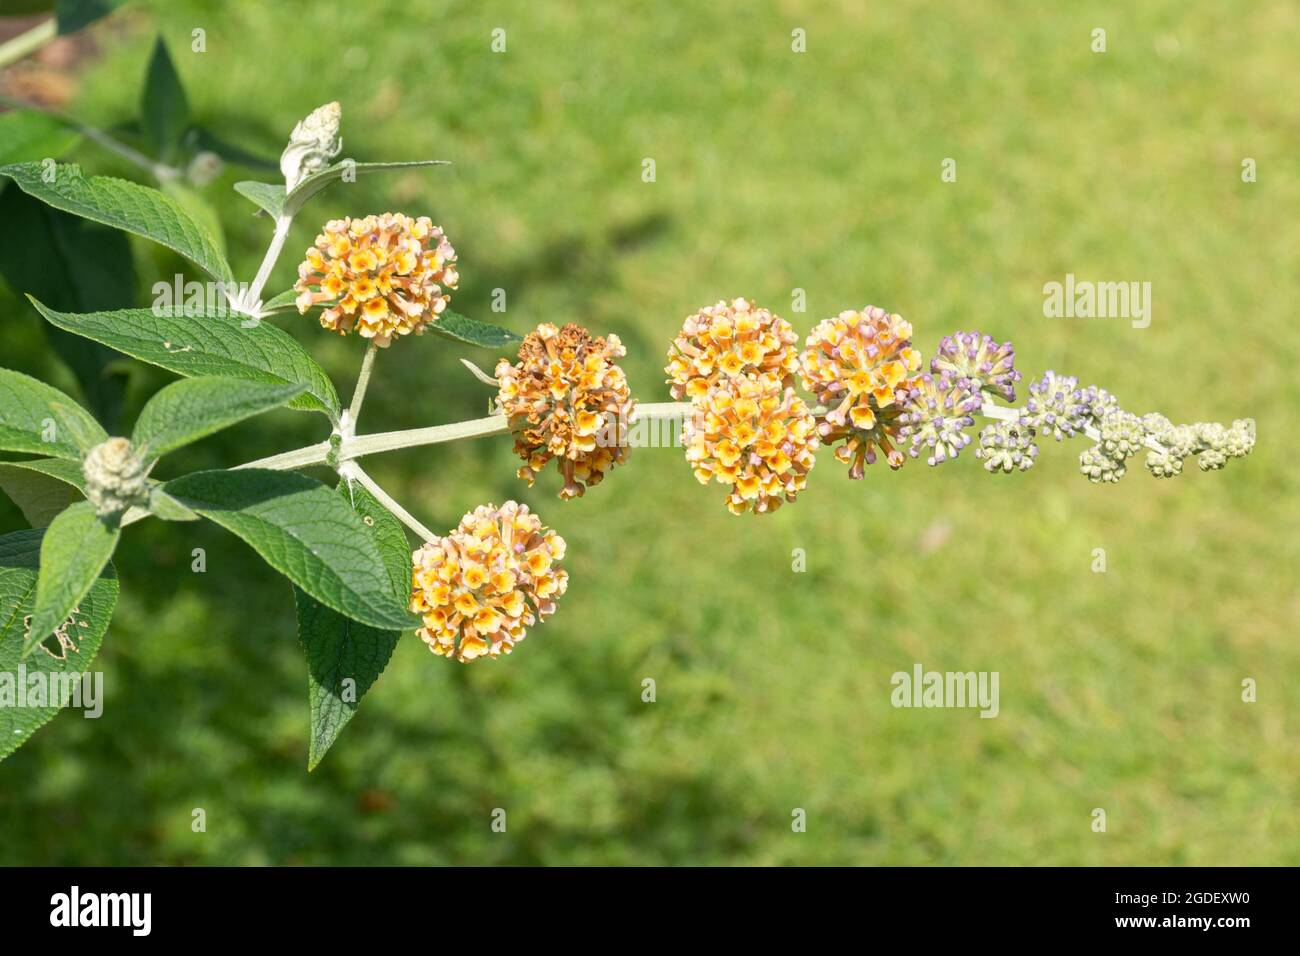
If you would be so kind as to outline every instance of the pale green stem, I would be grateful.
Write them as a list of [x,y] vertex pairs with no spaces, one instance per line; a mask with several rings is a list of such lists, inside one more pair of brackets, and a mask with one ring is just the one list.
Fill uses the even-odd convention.
[[424,428],[363,435],[344,442],[340,449],[340,460],[344,461],[381,452],[507,432],[509,428],[506,415],[496,415],[478,419]]
[[292,222],[292,216],[283,215],[277,218],[273,235],[263,260],[254,279],[241,303],[242,310],[252,314],[258,303],[260,296],[286,242]]
[[1016,421],[1020,416],[1020,409],[996,405],[985,397],[979,413],[985,417],[1001,421]]
[[238,465],[234,469],[260,468],[278,470],[292,470],[326,462],[331,448],[329,440],[323,442]]
[[154,176],[160,183],[179,179],[183,174],[182,170],[157,161],[114,138],[103,130],[34,103],[7,95],[0,95],[0,103],[16,108],[40,112],[75,130],[80,134],[108,151],[113,153]]
[[348,411],[348,425],[351,430],[355,429],[364,400],[378,350],[378,346],[372,341],[367,346],[351,402]]
[[[1015,421],[1019,419],[1021,412],[1018,408],[996,405],[986,396],[979,413],[985,417],[1003,421]],[[1155,440],[1148,437],[1143,439],[1145,447],[1159,454],[1167,454],[1168,450]],[[1091,425],[1085,425],[1082,432],[1092,441],[1100,443],[1101,439],[1100,431]]]
[[151,173],[160,183],[178,179],[183,175],[182,171],[161,162],[156,161],[121,142],[98,128],[70,119],[63,120],[84,136],[109,151]]
[[688,402],[668,402],[664,403],[642,403],[637,405],[633,416],[634,420],[659,420],[684,418],[691,413],[693,405]]
[[21,59],[43,46],[57,36],[57,19],[52,16],[36,26],[0,45],[0,69]]
[[426,542],[430,542],[439,537],[411,515],[360,467],[354,462],[346,462],[340,468],[340,476],[347,480],[355,480],[365,488],[391,513]]
[[[509,424],[505,415],[499,414],[482,418],[422,428],[379,433],[344,438],[339,448],[339,461],[347,461],[383,452],[509,432]],[[326,462],[330,449],[329,441],[313,445],[244,464],[238,468],[293,469]],[[636,408],[635,416],[637,420],[681,419],[691,411],[690,403],[669,402],[642,404]]]

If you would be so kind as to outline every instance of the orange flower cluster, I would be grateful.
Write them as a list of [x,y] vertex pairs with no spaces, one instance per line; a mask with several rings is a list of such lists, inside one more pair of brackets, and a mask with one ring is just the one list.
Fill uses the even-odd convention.
[[850,478],[862,478],[864,464],[875,463],[877,447],[883,452],[892,468],[899,468],[904,456],[892,443],[901,440],[900,429],[907,424],[901,405],[921,366],[921,355],[911,347],[912,326],[898,315],[870,305],[860,311],[850,310],[819,323],[808,336],[800,359],[802,384],[827,410],[818,418],[818,431],[824,444],[840,443],[834,452],[837,459],[850,465]]
[[751,375],[722,379],[693,401],[694,413],[685,423],[686,457],[701,484],[717,481],[732,486],[725,503],[732,514],[742,514],[751,509],[758,514],[775,511],[783,501],[791,501],[806,487],[807,473],[813,467],[818,443],[814,418],[802,399],[770,375]]
[[787,321],[764,308],[760,308],[742,297],[729,303],[723,301],[689,316],[670,347],[666,370],[673,397],[679,400],[700,398],[722,377],[762,375],[772,377],[783,385],[791,385],[798,367],[798,335]]
[[302,314],[314,306],[329,303],[320,316],[321,326],[345,335],[355,329],[362,336],[386,348],[395,335],[419,334],[443,312],[450,297],[443,290],[457,288],[456,253],[441,230],[426,217],[413,219],[397,212],[357,219],[331,220],[307,251],[294,288],[299,294],[295,303]]
[[428,543],[413,554],[411,611],[421,616],[424,624],[416,632],[433,653],[467,662],[486,656],[508,654],[526,635],[526,628],[552,614],[556,600],[567,589],[568,573],[556,566],[565,554],[565,541],[546,526],[525,506],[509,500],[501,507],[481,506],[463,517],[456,531]]
[[585,487],[599,483],[609,469],[627,459],[626,429],[635,407],[623,370],[613,360],[627,354],[616,334],[601,339],[572,322],[560,329],[551,324],[542,324],[521,343],[518,364],[501,359],[495,371],[499,387],[499,402],[515,437],[514,451],[526,462],[517,474],[530,484],[552,458],[557,459],[564,483],[559,496],[565,500],[585,494]]

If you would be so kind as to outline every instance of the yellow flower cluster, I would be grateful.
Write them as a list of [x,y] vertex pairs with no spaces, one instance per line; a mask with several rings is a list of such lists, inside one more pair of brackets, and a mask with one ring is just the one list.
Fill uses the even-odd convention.
[[725,504],[734,515],[751,510],[758,514],[775,511],[784,500],[793,501],[798,491],[805,489],[807,472],[813,467],[818,440],[812,413],[791,387],[784,387],[772,373],[723,378],[693,400],[694,414],[685,423],[686,458],[701,483],[706,484],[713,480],[733,486]]
[[869,305],[860,311],[850,310],[819,323],[808,336],[800,360],[802,385],[828,410],[818,419],[818,431],[824,444],[842,443],[834,451],[837,459],[850,465],[850,478],[862,478],[864,464],[875,463],[877,447],[884,452],[891,467],[898,468],[904,457],[891,443],[900,440],[899,429],[906,424],[902,403],[921,366],[921,356],[911,345],[912,326],[898,315]]
[[758,307],[744,298],[737,298],[729,304],[723,301],[689,316],[670,347],[666,370],[673,397],[679,400],[700,398],[722,377],[762,375],[773,377],[784,386],[793,384],[793,377],[798,368],[798,335],[788,322],[766,309]]
[[627,459],[626,429],[635,407],[624,372],[613,360],[627,353],[616,335],[600,338],[572,322],[561,329],[544,323],[522,341],[516,365],[502,358],[495,369],[501,409],[508,418],[515,438],[514,451],[526,462],[517,474],[530,484],[552,458],[557,459],[564,483],[559,496],[565,500],[583,495],[586,487],[601,482],[607,470]]
[[426,217],[413,219],[397,212],[356,219],[345,218],[328,222],[299,267],[297,307],[302,314],[315,305],[328,304],[319,317],[322,326],[345,335],[353,330],[385,348],[395,335],[419,334],[443,312],[450,297],[443,290],[457,288],[456,253],[442,231]]
[[508,654],[526,635],[526,628],[552,614],[556,600],[567,589],[568,573],[556,566],[565,554],[565,541],[542,523],[526,506],[508,500],[502,507],[481,506],[463,517],[456,531],[428,543],[413,554],[411,611],[421,616],[424,624],[416,632],[433,653],[467,662],[481,657]]

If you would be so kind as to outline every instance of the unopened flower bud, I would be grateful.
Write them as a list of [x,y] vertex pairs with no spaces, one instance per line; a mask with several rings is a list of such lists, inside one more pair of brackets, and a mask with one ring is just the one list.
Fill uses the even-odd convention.
[[332,102],[316,109],[294,127],[287,146],[281,156],[280,167],[285,178],[286,190],[291,190],[305,178],[328,165],[342,150],[342,140],[340,135],[341,109],[339,102]]
[[957,457],[962,449],[970,443],[972,437],[964,430],[974,425],[973,415],[983,405],[978,383],[968,378],[954,378],[945,372],[935,375],[923,374],[914,379],[907,388],[899,391],[904,412],[899,436],[910,440],[909,455],[915,459],[925,450],[927,464],[933,466]]
[[1084,390],[1079,389],[1077,377],[1057,375],[1054,371],[1047,370],[1041,378],[1030,383],[1023,419],[1041,434],[1050,435],[1058,441],[1082,432],[1091,417],[1091,413]]
[[1181,474],[1183,467],[1183,459],[1173,454],[1150,451],[1146,459],[1146,466],[1153,476],[1157,478],[1168,478],[1175,477]]
[[1016,470],[1025,471],[1033,466],[1038,450],[1033,441],[1035,430],[1022,421],[998,421],[988,425],[980,432],[979,445],[975,452],[977,458],[983,460],[985,469],[991,473],[1006,473]]
[[1099,445],[1094,445],[1081,453],[1079,459],[1081,472],[1091,481],[1095,483],[1115,483],[1126,474],[1126,467],[1122,459],[1116,459],[1109,454]]
[[186,177],[191,185],[200,188],[207,186],[221,174],[224,168],[224,164],[220,156],[213,152],[204,150],[197,153],[186,168]]
[[1256,428],[1254,419],[1240,419],[1233,422],[1232,428],[1228,430],[1224,446],[1224,450],[1229,457],[1238,458],[1244,457],[1252,452],[1256,439]]
[[999,344],[991,336],[975,331],[945,335],[940,343],[937,356],[931,360],[931,371],[935,374],[947,372],[952,378],[972,380],[978,387],[1010,402],[1015,400],[1015,385],[1022,377],[1014,367],[1014,350],[1010,342]]
[[119,514],[134,505],[143,505],[148,499],[148,486],[144,466],[131,444],[126,438],[114,437],[92,448],[83,463],[83,471],[86,481],[86,496],[100,516]]
[[1096,386],[1090,386],[1082,391],[1081,397],[1091,419],[1091,424],[1098,426],[1107,413],[1119,409],[1119,400],[1103,388]]
[[1136,454],[1143,446],[1145,435],[1141,420],[1134,414],[1115,408],[1104,415],[1099,426],[1101,440],[1098,447],[1104,454],[1121,463]]

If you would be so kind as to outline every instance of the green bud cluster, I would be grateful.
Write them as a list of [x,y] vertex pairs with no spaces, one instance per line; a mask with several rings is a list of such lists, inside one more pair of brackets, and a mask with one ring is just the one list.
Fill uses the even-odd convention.
[[1040,435],[1061,439],[1084,434],[1095,443],[1079,455],[1080,472],[1094,483],[1117,483],[1127,472],[1128,460],[1145,449],[1147,470],[1158,479],[1181,475],[1186,457],[1195,455],[1202,471],[1222,469],[1230,458],[1242,458],[1252,451],[1255,441],[1254,419],[1238,419],[1230,427],[1217,423],[1174,424],[1166,416],[1153,412],[1140,417],[1124,409],[1116,397],[1099,386],[1080,387],[1077,378],[1049,371],[1030,385],[1025,407],[1006,410],[1006,417],[983,428],[976,453],[991,474],[1028,470],[1034,463],[1038,450],[1034,439]]
[[983,460],[985,469],[991,473],[1008,473],[1016,470],[1025,471],[1032,467],[1039,449],[1034,442],[1035,429],[1023,420],[995,421],[982,430],[979,437],[979,445],[975,453],[977,458]]
[[86,480],[85,494],[100,517],[121,514],[134,505],[145,505],[148,500],[148,483],[144,464],[127,438],[113,437],[92,448],[83,462],[83,473]]

